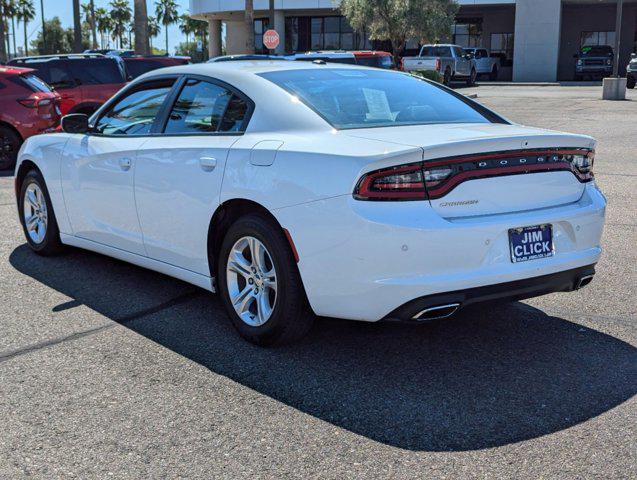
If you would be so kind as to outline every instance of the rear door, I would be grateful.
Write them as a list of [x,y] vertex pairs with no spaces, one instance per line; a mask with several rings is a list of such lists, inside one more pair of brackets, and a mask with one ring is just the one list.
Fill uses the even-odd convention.
[[162,134],[154,137],[142,146],[138,152],[135,182],[135,192],[138,214],[144,238],[145,247],[149,257],[204,275],[210,275],[207,254],[207,238],[211,218],[218,205],[225,164],[229,150],[245,129],[253,103],[239,92],[227,85],[209,78],[189,77],[179,86],[163,121]]

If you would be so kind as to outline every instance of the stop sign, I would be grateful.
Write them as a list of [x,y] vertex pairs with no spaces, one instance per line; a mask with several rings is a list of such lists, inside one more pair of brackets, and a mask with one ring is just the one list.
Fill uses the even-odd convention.
[[263,35],[263,43],[265,47],[271,50],[275,49],[279,45],[280,39],[279,35],[274,29],[268,29]]

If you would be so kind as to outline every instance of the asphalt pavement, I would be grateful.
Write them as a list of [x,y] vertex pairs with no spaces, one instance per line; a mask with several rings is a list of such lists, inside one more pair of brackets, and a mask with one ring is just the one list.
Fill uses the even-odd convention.
[[259,349],[236,336],[216,297],[185,283],[80,249],[55,258],[40,258],[28,250],[19,227],[10,172],[0,178],[0,478],[386,478],[637,478],[637,194],[637,93],[629,91],[629,102],[600,101],[601,87],[519,87],[481,86],[460,91],[479,94],[477,100],[519,123],[594,135],[599,141],[595,169],[597,180],[610,200],[603,242],[605,251],[593,283],[578,292],[553,294],[533,300],[467,310],[448,320],[428,325],[368,324],[320,318],[308,337],[298,344],[278,349]]

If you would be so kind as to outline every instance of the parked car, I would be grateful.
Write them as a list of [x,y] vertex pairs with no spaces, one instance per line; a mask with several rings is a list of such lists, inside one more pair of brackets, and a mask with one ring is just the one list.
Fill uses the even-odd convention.
[[21,150],[15,179],[21,222],[28,245],[40,255],[55,254],[66,244],[88,249],[167,274],[211,291],[216,291],[239,334],[261,346],[289,342],[302,336],[312,323],[313,315],[370,321],[397,319],[415,322],[450,316],[459,308],[483,301],[522,299],[548,293],[577,290],[591,281],[600,256],[606,201],[593,179],[594,141],[591,137],[515,125],[483,106],[436,83],[394,71],[325,63],[275,61],[271,62],[228,62],[172,67],[145,75],[132,82],[91,117],[76,114],[62,118],[63,133],[31,137]]
[[631,59],[627,67],[627,88],[631,89],[635,88],[637,77],[637,56],[636,52],[631,54]]
[[172,66],[190,64],[190,57],[182,56],[136,56],[122,57],[126,68],[127,79],[131,80],[147,72],[157,69]]
[[229,55],[213,57],[206,62],[211,63],[231,61],[239,61],[252,60],[250,61],[259,60],[280,60],[285,58],[283,57],[274,55],[258,54],[241,54],[237,55]]
[[602,78],[612,75],[613,69],[614,55],[612,46],[602,45],[600,46],[586,46],[581,48],[580,52],[573,56],[576,60],[575,71],[575,80],[578,81],[587,78]]
[[286,59],[296,61],[308,61],[310,62],[320,60],[331,63],[352,64],[357,64],[357,59],[352,52],[342,51],[308,51],[310,52],[292,54],[285,57]]
[[402,70],[407,71],[422,70],[420,71],[435,70],[442,74],[444,84],[448,86],[452,80],[465,80],[468,86],[475,84],[477,74],[476,61],[458,45],[442,44],[434,45],[423,45],[417,57],[403,57],[402,62]]
[[492,57],[488,49],[480,48],[464,48],[463,51],[471,55],[475,59],[476,70],[478,75],[488,76],[489,79],[493,81],[497,80],[500,67],[500,59],[497,57]]
[[8,62],[9,65],[27,67],[36,70],[36,75],[50,85],[60,94],[61,102],[60,108],[63,115],[70,113],[82,113],[91,114],[126,83],[125,71],[118,61],[112,57],[98,54],[72,54],[70,55],[58,55],[23,57],[13,59]]
[[378,51],[352,51],[353,54],[356,60],[356,64],[364,66],[388,69],[395,69],[396,67],[393,57],[390,52]]
[[45,83],[33,74],[33,69],[10,67],[0,67],[0,170],[13,168],[20,147],[25,139],[37,134],[51,132],[58,126],[60,121],[59,96]]

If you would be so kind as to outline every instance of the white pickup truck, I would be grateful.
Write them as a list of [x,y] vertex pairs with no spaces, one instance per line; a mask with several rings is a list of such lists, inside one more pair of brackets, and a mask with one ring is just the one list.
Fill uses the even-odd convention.
[[402,64],[404,71],[421,71],[434,70],[440,72],[443,76],[443,84],[448,85],[452,80],[463,79],[470,86],[474,84],[477,77],[477,71],[475,59],[469,54],[465,53],[461,47],[457,45],[445,44],[437,44],[433,45],[423,45],[417,57],[403,57]]
[[464,48],[463,51],[473,56],[475,60],[477,74],[487,76],[493,81],[497,80],[500,67],[500,59],[496,57],[492,57],[487,49],[483,48]]

